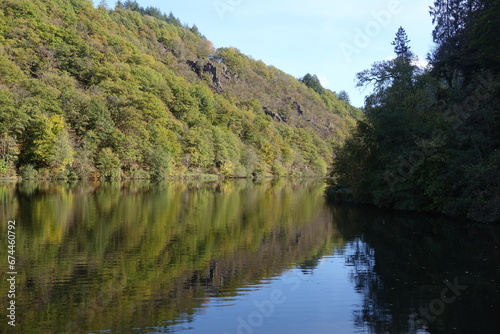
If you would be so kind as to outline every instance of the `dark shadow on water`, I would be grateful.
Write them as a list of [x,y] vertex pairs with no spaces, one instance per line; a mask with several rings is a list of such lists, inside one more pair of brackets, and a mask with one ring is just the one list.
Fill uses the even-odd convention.
[[354,319],[359,328],[368,327],[371,333],[424,333],[426,329],[429,333],[497,333],[500,326],[500,255],[500,230],[498,225],[486,225],[439,216],[392,212],[354,206],[331,206],[335,225],[345,240],[350,240],[352,252],[346,259],[346,263],[352,267],[352,280],[356,288],[363,296],[363,308],[355,312]]

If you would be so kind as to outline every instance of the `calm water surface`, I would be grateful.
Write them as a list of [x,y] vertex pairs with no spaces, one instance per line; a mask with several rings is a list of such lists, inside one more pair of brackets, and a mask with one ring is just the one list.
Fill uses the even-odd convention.
[[[195,181],[112,183],[0,183],[0,220],[6,237],[8,220],[16,219],[16,327],[7,326],[8,286],[5,279],[0,283],[2,310],[0,333],[180,333],[184,334],[339,333],[497,333],[500,326],[500,236],[498,226],[487,226],[438,217],[378,211],[359,207],[330,206],[323,200],[324,182],[317,180],[267,180],[259,182],[243,180],[212,182]],[[1,237],[1,258],[7,259],[7,238]],[[5,260],[0,266],[4,278],[8,270]]]

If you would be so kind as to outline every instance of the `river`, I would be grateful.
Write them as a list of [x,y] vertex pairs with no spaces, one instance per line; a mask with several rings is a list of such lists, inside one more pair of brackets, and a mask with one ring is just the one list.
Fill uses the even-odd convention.
[[[337,206],[326,203],[323,196],[325,183],[319,179],[273,180],[90,182],[61,183],[51,182],[0,183],[0,220],[3,225],[0,268],[6,278],[15,270],[15,297],[9,296],[10,282],[3,278],[1,286],[2,319],[0,325],[3,333],[180,333],[184,334],[351,333],[497,333],[500,326],[500,227],[430,215],[386,211],[356,206]],[[8,221],[15,222],[14,267],[8,268]],[[15,301],[14,322],[8,317],[11,301]]]

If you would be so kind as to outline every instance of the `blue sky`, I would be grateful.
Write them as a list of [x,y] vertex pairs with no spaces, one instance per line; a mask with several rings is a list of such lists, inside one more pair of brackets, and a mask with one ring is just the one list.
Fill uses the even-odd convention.
[[[376,61],[388,59],[394,55],[391,44],[400,25],[406,30],[413,51],[424,60],[433,46],[431,33],[433,28],[428,8],[434,0],[301,0],[184,0],[180,1],[156,0],[136,0],[142,7],[154,6],[167,13],[171,12],[184,23],[195,26],[213,43],[216,48],[233,46],[253,58],[274,66],[296,77],[301,77],[307,73],[316,74],[325,87],[334,91],[347,90],[355,107],[363,106],[364,97],[370,92],[355,87],[355,73],[368,68]],[[114,2],[108,0],[109,5],[114,6]]]

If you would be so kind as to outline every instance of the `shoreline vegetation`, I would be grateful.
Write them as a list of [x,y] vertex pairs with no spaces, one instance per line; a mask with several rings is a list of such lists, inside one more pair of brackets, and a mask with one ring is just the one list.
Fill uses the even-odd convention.
[[137,181],[141,180],[154,181],[166,181],[171,180],[175,181],[184,180],[245,180],[272,179],[317,179],[328,180],[333,178],[328,176],[312,175],[301,176],[297,175],[293,176],[279,176],[270,174],[266,175],[246,176],[226,176],[218,174],[196,173],[184,173],[186,174],[175,176],[170,176],[161,178],[145,177],[124,176],[113,178],[91,178],[87,179],[73,178],[68,177],[64,178],[46,177],[47,178],[37,177],[24,178],[20,176],[4,177],[0,179],[0,183],[7,182],[43,181],[68,181],[66,182],[75,181],[79,182],[108,181]]

